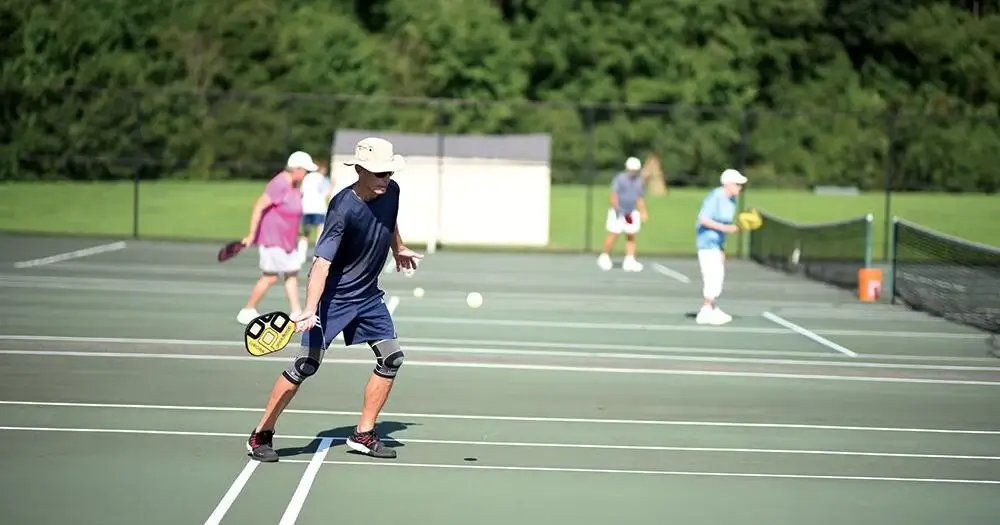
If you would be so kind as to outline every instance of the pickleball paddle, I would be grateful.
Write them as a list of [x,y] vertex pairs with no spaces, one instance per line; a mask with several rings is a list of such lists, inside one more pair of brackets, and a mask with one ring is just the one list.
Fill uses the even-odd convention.
[[252,356],[263,356],[277,352],[286,347],[295,332],[295,324],[285,312],[275,311],[260,315],[247,324],[244,335],[245,348]]
[[242,241],[236,240],[238,241],[233,241],[226,244],[220,249],[217,255],[218,262],[225,262],[239,254],[245,247]]

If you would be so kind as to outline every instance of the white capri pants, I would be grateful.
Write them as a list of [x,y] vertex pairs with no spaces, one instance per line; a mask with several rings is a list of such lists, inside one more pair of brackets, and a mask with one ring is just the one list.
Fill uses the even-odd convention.
[[282,247],[266,246],[259,246],[259,267],[262,272],[274,274],[287,274],[299,272],[302,264],[298,250],[287,252]]
[[716,299],[721,295],[725,274],[725,253],[720,249],[700,249],[697,253],[703,284],[703,297],[712,300]]
[[606,221],[606,228],[609,233],[618,234],[624,233],[629,235],[638,233],[641,227],[641,216],[638,210],[631,211],[632,224],[625,222],[624,217],[619,217],[613,208],[609,208]]

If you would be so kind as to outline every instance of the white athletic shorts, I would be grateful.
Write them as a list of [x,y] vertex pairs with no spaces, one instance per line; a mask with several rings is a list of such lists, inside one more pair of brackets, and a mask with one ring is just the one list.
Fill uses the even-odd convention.
[[631,211],[632,224],[625,222],[624,217],[619,217],[613,208],[609,208],[606,221],[606,228],[609,233],[618,234],[624,233],[627,234],[634,234],[638,233],[641,227],[641,216],[638,210]]
[[262,272],[281,274],[295,273],[301,270],[302,261],[298,250],[287,252],[282,247],[275,247],[261,246],[259,249],[259,267]]

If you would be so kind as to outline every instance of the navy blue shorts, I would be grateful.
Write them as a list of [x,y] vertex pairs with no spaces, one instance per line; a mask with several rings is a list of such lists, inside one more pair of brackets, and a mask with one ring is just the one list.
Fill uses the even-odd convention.
[[304,227],[313,227],[318,226],[324,224],[325,218],[325,214],[302,214],[301,225]]
[[346,346],[367,342],[396,339],[397,335],[391,315],[384,301],[384,296],[375,296],[370,299],[356,303],[334,302],[321,302],[318,310],[319,324],[302,335],[301,347],[315,349],[327,349],[337,335],[342,332]]

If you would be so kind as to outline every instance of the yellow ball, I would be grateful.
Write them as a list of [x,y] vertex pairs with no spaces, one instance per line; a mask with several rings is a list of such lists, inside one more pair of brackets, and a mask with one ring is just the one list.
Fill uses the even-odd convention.
[[483,303],[483,298],[481,294],[474,292],[467,294],[467,303],[469,307],[474,308],[479,308]]
[[414,288],[413,293],[414,297],[418,298],[422,298],[424,296],[425,292],[423,288],[421,287],[418,287]]

